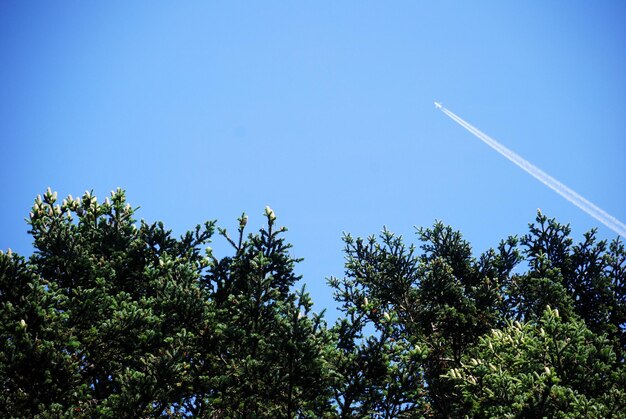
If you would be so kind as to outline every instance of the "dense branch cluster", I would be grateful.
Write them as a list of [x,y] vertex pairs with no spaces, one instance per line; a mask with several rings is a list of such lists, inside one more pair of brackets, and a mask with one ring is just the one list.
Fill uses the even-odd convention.
[[[365,239],[345,235],[345,276],[328,280],[340,309],[339,319],[331,326],[316,312],[304,287],[297,289],[296,263],[285,237],[285,227],[277,227],[275,212],[265,209],[266,225],[256,233],[246,234],[247,217],[242,213],[235,236],[209,221],[175,239],[162,223],[137,222],[122,189],[100,202],[90,193],[58,202],[57,194],[49,190],[36,200],[28,221],[36,252],[27,259],[9,251],[0,253],[0,417],[135,417],[158,416],[240,417],[626,417],[626,251],[621,240],[599,241],[591,230],[579,244],[572,241],[569,227],[539,213],[525,236],[508,238],[478,257],[458,232],[441,223],[417,231],[418,247],[387,231]],[[216,233],[233,248],[229,256],[216,257],[208,245]]]

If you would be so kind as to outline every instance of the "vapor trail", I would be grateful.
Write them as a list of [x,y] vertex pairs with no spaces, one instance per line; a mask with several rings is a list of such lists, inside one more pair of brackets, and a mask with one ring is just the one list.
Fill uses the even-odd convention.
[[572,203],[597,220],[621,236],[626,238],[626,225],[557,180],[490,137],[474,127],[435,101],[436,107],[449,117],[508,159],[525,171]]

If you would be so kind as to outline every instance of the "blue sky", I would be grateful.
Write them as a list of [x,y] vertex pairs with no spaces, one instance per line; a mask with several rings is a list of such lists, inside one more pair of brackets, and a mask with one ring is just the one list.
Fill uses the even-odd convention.
[[572,225],[575,238],[596,225],[601,238],[615,238],[615,234],[494,152],[433,107],[434,99],[622,221],[626,220],[626,140],[626,25],[626,3],[619,1],[503,2],[499,1],[311,2],[77,2],[0,2],[0,179],[0,248],[27,254],[32,250],[24,219],[36,195],[50,186],[62,196],[92,189],[102,199],[118,186],[126,189],[130,203],[141,206],[137,216],[148,221],[161,220],[178,234],[207,219],[218,219],[221,225],[234,230],[242,210],[250,215],[250,226],[259,227],[265,205],[271,205],[288,231],[294,254],[306,258],[299,268],[318,308],[334,306],[324,277],[343,274],[342,231],[366,236],[386,227],[414,241],[414,226],[430,226],[437,218],[461,231],[479,253],[511,234],[524,234],[537,209]]

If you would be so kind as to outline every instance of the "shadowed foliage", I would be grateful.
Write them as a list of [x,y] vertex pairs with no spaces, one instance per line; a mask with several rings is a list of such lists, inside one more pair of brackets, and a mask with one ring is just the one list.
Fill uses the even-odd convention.
[[[206,222],[177,238],[160,223],[137,222],[122,189],[100,202],[89,191],[76,200],[70,196],[60,202],[51,190],[36,199],[28,220],[35,250],[28,260],[10,251],[0,253],[0,416],[5,417],[382,417],[626,417],[626,371],[624,365],[626,337],[626,253],[622,240],[602,241],[591,231],[575,244],[568,227],[539,213],[525,236],[508,238],[477,257],[459,232],[440,222],[417,231],[418,245],[409,244],[388,230],[365,239],[345,235],[345,276],[327,279],[339,306],[339,318],[330,328],[318,313],[296,274],[297,262],[272,209],[265,208],[266,225],[255,233],[246,233],[248,218],[243,213],[233,236],[214,222]],[[231,247],[227,256],[217,257],[208,245],[215,234]]]

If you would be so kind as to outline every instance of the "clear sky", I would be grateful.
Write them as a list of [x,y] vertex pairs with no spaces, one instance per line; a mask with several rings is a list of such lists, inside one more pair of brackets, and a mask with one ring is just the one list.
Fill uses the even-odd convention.
[[270,205],[287,228],[294,255],[306,258],[298,267],[319,309],[334,306],[324,277],[343,275],[342,231],[365,236],[379,231],[384,225],[413,242],[415,226],[430,226],[437,218],[461,231],[479,253],[509,235],[525,233],[538,208],[548,215],[572,224],[575,239],[597,225],[600,238],[615,238],[615,234],[486,146],[433,107],[434,99],[619,219],[626,222],[626,52],[626,3],[622,1],[439,1],[248,2],[232,1],[39,2],[7,0],[0,2],[0,250],[10,247],[26,256],[31,250],[25,219],[36,195],[50,186],[62,196],[92,189],[102,199],[118,186],[126,189],[130,203],[141,206],[137,216],[148,221],[161,220],[178,234],[209,218],[234,231],[242,210],[250,214],[250,227],[260,226],[264,205]]

